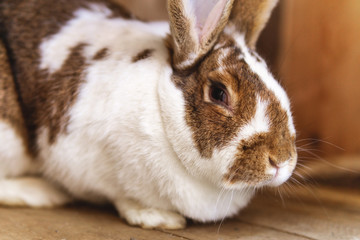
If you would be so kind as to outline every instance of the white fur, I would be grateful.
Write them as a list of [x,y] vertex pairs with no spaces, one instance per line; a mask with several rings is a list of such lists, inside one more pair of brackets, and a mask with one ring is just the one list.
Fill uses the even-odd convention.
[[277,165],[277,167],[271,166],[269,165],[267,169],[266,173],[273,176],[273,178],[266,185],[275,187],[280,185],[284,183],[291,175],[296,166],[296,161],[293,160],[298,156],[294,156],[293,158],[290,158],[282,163]]
[[[291,134],[295,135],[295,128],[294,126],[290,108],[290,102],[285,91],[275,79],[269,71],[264,60],[263,60],[258,56],[255,57],[250,54],[250,51],[246,44],[244,35],[239,33],[235,30],[233,26],[229,26],[224,29],[225,33],[233,37],[236,42],[242,51],[244,56],[241,56],[249,66],[252,71],[257,74],[264,83],[267,88],[274,93],[277,98],[278,98],[281,105],[287,113],[288,117],[288,126]],[[256,58],[261,59],[260,63]]]
[[144,228],[153,228],[161,226],[166,226],[167,229],[175,229],[184,228],[186,224],[185,218],[179,214],[174,212],[155,208],[145,208],[141,205],[129,199],[121,198],[116,201],[115,204],[116,208],[120,211],[123,217],[128,220],[129,223],[133,225],[140,225]]
[[244,140],[256,134],[269,132],[270,124],[269,118],[266,116],[266,112],[268,104],[268,103],[261,100],[259,96],[257,96],[256,111],[254,116],[250,121],[250,122],[245,125],[240,131],[238,135],[238,141]]
[[291,175],[295,167],[295,164],[291,164],[291,159],[290,159],[286,161],[281,165],[277,167],[279,168],[277,169],[274,169],[274,167],[272,172],[275,170],[275,173],[272,173],[268,172],[274,176],[270,183],[269,183],[266,185],[273,186],[278,186],[285,182]]
[[[131,20],[125,20],[118,18],[109,21],[108,17],[111,13],[109,9],[101,5],[92,4],[90,9],[81,9],[73,13],[75,17],[71,20],[56,34],[43,41],[40,46],[41,59],[40,68],[45,69],[50,73],[53,73],[60,69],[69,54],[71,49],[81,43],[88,44],[86,48],[85,56],[89,59],[95,55],[101,48],[110,47],[111,52],[118,54],[118,57],[136,55],[136,51],[143,50],[141,45],[138,45],[138,41],[134,41],[139,34],[131,29],[136,29],[140,32],[149,32],[153,35],[165,36],[169,29],[168,23],[162,22],[157,22],[149,24],[143,24],[142,22]],[[123,45],[118,44],[113,50],[108,44],[110,42],[114,43],[120,39]],[[123,36],[130,34],[134,38],[128,37],[125,41]]]
[[217,50],[224,47],[226,43],[225,42],[221,42],[216,44],[215,45],[213,49],[216,50]]
[[71,197],[44,179],[39,177],[19,177],[21,178],[7,179],[0,180],[0,204],[4,205],[13,206],[20,206],[43,207],[52,207],[62,205],[71,201]]
[[31,169],[34,164],[29,156],[26,151],[24,146],[25,144],[19,135],[15,131],[15,130],[11,125],[4,121],[0,121],[0,179],[7,177],[11,177],[20,175],[29,172],[33,172],[29,170]]
[[224,66],[224,62],[225,58],[227,58],[231,52],[231,49],[229,48],[224,48],[226,49],[221,49],[220,55],[218,61],[218,62],[221,68],[221,66]]
[[63,191],[59,190],[47,181],[41,178],[33,177],[26,177],[18,178],[18,176],[29,174],[37,174],[39,171],[39,167],[38,162],[30,157],[25,148],[25,144],[21,138],[10,124],[0,120],[0,205],[19,206],[46,207],[61,205],[70,201],[70,197],[66,195]]

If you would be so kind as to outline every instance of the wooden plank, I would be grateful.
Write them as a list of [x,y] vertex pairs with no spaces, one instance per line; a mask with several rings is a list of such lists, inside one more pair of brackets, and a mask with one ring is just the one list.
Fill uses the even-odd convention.
[[178,240],[183,238],[177,237],[171,234],[167,233],[141,229],[136,227],[131,227],[124,223],[117,215],[115,211],[99,208],[84,206],[76,206],[72,207],[53,209],[0,208],[0,240],[12,240],[16,239],[27,240],[47,240],[51,239],[68,240],[96,240],[100,239],[105,240],[144,240],[149,239],[168,240]]
[[166,0],[130,0],[132,1],[126,0],[112,0],[112,1],[121,5],[127,8],[132,13],[137,17],[144,20],[165,20],[169,17],[167,15]]
[[248,240],[260,240],[264,239],[271,240],[304,240],[310,238],[303,237],[297,234],[287,233],[280,230],[277,230],[262,226],[257,226],[245,222],[241,222],[235,219],[230,219],[232,220],[227,220],[222,223],[200,224],[193,224],[189,226],[185,229],[181,231],[166,231],[169,233],[173,233],[179,236],[186,237],[187,239],[206,240],[212,239],[227,240],[233,240],[237,239]]
[[0,240],[21,239],[67,239],[65,240],[80,239],[92,240],[99,239],[104,239],[108,240],[119,239],[124,240],[161,239],[195,239],[199,240],[206,239],[250,239],[254,240],[259,239],[272,239],[276,240],[287,239],[302,240],[309,239],[260,226],[253,226],[247,223],[243,223],[235,220],[228,220],[222,223],[206,224],[190,224],[186,230],[176,231],[146,230],[126,225],[118,218],[115,212],[104,209],[86,206],[77,206],[75,207],[52,209],[0,208]]
[[[341,204],[347,201],[339,201],[340,197],[343,193],[340,191],[336,192],[336,198],[325,189],[320,196],[315,191],[312,201],[308,194],[307,201],[301,201],[301,194],[298,201],[294,198],[285,199],[283,204],[281,201],[274,201],[266,195],[261,196],[254,201],[249,208],[245,209],[237,218],[242,221],[247,223],[271,228],[307,237],[311,239],[324,239],[328,240],[351,239],[360,239],[360,224],[359,201],[360,195],[356,195],[357,200],[351,200],[347,202],[348,206],[344,208]],[[356,205],[350,207],[350,203],[354,201]]]

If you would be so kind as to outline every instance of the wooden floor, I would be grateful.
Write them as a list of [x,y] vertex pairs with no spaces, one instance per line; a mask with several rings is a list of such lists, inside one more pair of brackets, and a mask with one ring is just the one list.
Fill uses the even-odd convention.
[[307,184],[303,187],[288,187],[287,191],[282,191],[281,197],[278,193],[267,192],[259,193],[252,203],[236,217],[222,222],[205,224],[189,223],[185,230],[177,231],[147,230],[129,226],[119,219],[115,210],[110,207],[97,207],[81,204],[55,209],[0,208],[0,240],[27,239],[41,240],[39,239],[77,240],[84,239],[88,240],[99,239],[113,240],[117,239],[126,240],[178,240],[182,239],[193,240],[206,240],[249,239],[253,240],[262,239],[287,240],[291,239],[360,240],[360,174],[347,173],[343,175],[332,174],[333,178],[317,178],[310,181],[317,185]]

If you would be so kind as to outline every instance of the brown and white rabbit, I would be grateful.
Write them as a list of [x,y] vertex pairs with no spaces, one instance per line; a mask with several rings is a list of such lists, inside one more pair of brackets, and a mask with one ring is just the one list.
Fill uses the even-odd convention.
[[4,205],[39,207],[57,206],[78,199],[94,202],[112,202],[127,223],[148,228],[163,228],[174,229],[186,227],[185,217],[204,222],[217,220],[233,215],[246,206],[257,188],[280,185],[289,178],[296,164],[295,132],[288,97],[283,89],[270,73],[265,63],[254,51],[256,41],[277,0],[168,0],[169,22],[142,22],[132,18],[127,11],[105,0],[1,0],[0,5],[1,37],[0,62],[0,203]]

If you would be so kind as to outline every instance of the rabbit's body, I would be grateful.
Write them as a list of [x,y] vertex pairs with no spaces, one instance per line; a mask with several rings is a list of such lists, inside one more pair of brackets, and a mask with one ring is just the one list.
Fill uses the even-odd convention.
[[[255,191],[255,187],[269,184],[278,185],[289,177],[296,162],[296,152],[293,145],[295,133],[292,123],[289,103],[285,93],[269,73],[263,61],[245,45],[245,37],[235,32],[233,26],[228,26],[217,41],[213,51],[198,67],[199,59],[204,58],[188,51],[176,53],[177,39],[171,41],[169,25],[165,23],[144,23],[134,19],[122,9],[103,1],[52,1],[44,0],[18,1],[11,0],[0,3],[1,23],[4,29],[2,34],[12,67],[12,73],[8,67],[0,77],[0,96],[3,100],[0,104],[0,161],[0,203],[12,205],[47,206],[64,204],[74,198],[97,202],[111,202],[129,223],[149,227],[179,228],[184,226],[185,220],[181,215],[202,221],[218,220],[234,214],[247,204]],[[199,79],[207,68],[230,72],[229,67],[234,66],[247,76],[258,75],[248,85],[250,97],[246,101],[252,106],[239,109],[241,116],[237,123],[232,123],[237,108],[231,103],[226,103],[225,109],[218,109],[225,104],[215,101],[214,110],[205,110],[211,100],[202,90],[196,95],[196,86],[183,82],[195,68],[201,69],[196,73]],[[271,133],[273,137],[263,137],[251,149],[264,149],[263,144],[277,144],[275,161],[269,157],[271,165],[285,161],[290,163],[286,170],[276,171],[275,177],[246,173],[246,183],[239,180],[244,178],[241,168],[248,165],[254,168],[265,169],[261,163],[247,163],[253,157],[244,158],[245,153],[260,159],[259,151],[253,153],[243,146],[239,156],[239,144],[267,132]],[[224,17],[231,8],[232,1],[219,1],[224,3]],[[206,100],[199,106],[193,106],[197,100],[193,96],[204,96]],[[194,115],[193,110],[209,116],[208,120],[202,120]],[[6,61],[5,48],[1,49],[0,61]],[[38,173],[45,178],[22,177]],[[272,121],[283,122],[281,126],[273,128]],[[220,95],[211,91],[210,98]],[[223,68],[208,66],[225,64]],[[224,119],[225,123],[217,122],[216,118]],[[243,159],[241,165],[233,159]],[[214,88],[205,84],[203,89]],[[278,140],[278,130],[281,136],[283,140]],[[208,125],[214,128],[202,130]],[[262,82],[251,84],[261,78]],[[10,108],[16,113],[8,113]]]

